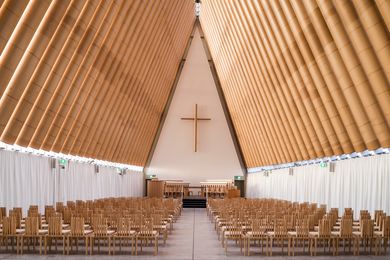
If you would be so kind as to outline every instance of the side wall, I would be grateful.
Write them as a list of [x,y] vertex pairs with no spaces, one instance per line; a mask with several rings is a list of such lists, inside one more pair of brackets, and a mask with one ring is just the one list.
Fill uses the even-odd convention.
[[366,209],[372,212],[377,209],[382,209],[388,213],[390,212],[390,154],[361,158],[335,162],[335,172],[329,172],[329,166],[321,169],[320,165],[310,165],[293,168],[293,175],[289,175],[289,169],[273,170],[267,178],[263,172],[248,174],[247,181],[247,197],[252,198],[274,198],[302,202],[306,201],[327,204],[328,208],[333,207],[337,207],[342,210],[346,207],[352,207],[357,217],[361,209]]
[[7,209],[14,207],[22,207],[25,214],[30,204],[38,205],[42,211],[45,205],[52,205],[59,201],[65,202],[69,200],[88,200],[109,197],[119,197],[124,196],[128,197],[143,196],[143,172],[129,172],[121,177],[114,168],[100,166],[99,174],[94,172],[94,165],[89,164],[69,161],[66,169],[60,172],[58,169],[51,169],[50,158],[10,151],[0,150],[0,206],[7,207]]

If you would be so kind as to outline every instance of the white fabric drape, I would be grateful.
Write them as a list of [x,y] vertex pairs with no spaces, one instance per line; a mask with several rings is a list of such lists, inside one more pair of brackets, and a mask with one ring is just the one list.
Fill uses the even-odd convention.
[[99,173],[95,173],[94,166],[89,164],[69,161],[65,170],[51,169],[50,158],[4,150],[0,150],[0,205],[9,209],[13,207],[22,207],[25,215],[29,205],[39,205],[41,212],[45,205],[52,205],[60,201],[65,202],[69,200],[90,200],[99,198],[114,197],[132,197],[143,196],[143,181],[144,177],[142,172],[135,172],[127,171],[127,174],[122,176],[117,173],[115,168],[105,167],[100,166]]
[[329,172],[329,167],[321,168],[319,164],[298,167],[294,167],[293,175],[289,175],[289,170],[285,169],[273,170],[268,177],[261,173],[256,173],[248,174],[247,181],[247,190],[246,195],[250,198],[273,198],[301,202],[313,202],[323,204],[327,204],[328,208],[333,207],[339,207],[342,213],[345,207],[350,207],[354,209],[355,217],[358,217],[360,209],[367,209],[372,213],[377,209],[381,209],[390,214],[390,154],[373,156],[336,162],[335,172]]

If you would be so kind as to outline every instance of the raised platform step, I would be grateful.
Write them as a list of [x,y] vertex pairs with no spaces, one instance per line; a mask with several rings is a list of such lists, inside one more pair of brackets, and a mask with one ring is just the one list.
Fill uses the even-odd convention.
[[189,197],[183,198],[183,208],[206,208],[206,204],[207,202],[206,198],[202,197],[198,197],[193,196]]

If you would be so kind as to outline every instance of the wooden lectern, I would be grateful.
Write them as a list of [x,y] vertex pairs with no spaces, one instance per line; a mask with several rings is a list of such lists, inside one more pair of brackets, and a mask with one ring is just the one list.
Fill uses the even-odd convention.
[[164,197],[164,193],[165,181],[159,180],[149,180],[147,186],[148,184],[147,191],[147,197],[154,198],[162,198]]

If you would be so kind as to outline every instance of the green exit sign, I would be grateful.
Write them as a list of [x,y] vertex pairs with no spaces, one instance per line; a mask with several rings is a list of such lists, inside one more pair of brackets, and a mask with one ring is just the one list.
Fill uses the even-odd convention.
[[327,167],[327,163],[325,162],[321,162],[320,165],[321,168],[326,168]]
[[244,176],[234,176],[234,180],[244,180]]
[[59,164],[62,165],[67,165],[68,161],[65,159],[59,159]]

